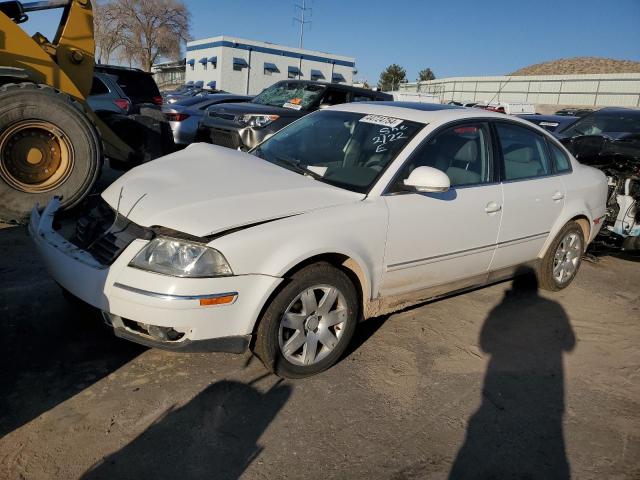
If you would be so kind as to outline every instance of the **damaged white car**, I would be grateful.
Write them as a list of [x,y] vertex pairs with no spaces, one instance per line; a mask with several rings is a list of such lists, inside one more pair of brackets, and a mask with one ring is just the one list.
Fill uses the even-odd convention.
[[99,204],[77,222],[73,235],[53,227],[59,201],[54,199],[41,211],[34,209],[30,225],[31,235],[51,274],[64,289],[101,310],[118,336],[147,345],[174,350],[242,352],[250,347],[270,370],[287,377],[302,377],[320,372],[338,361],[352,337],[358,320],[403,308],[411,304],[510,277],[522,263],[535,266],[541,286],[552,291],[566,287],[576,275],[585,247],[598,234],[605,211],[607,183],[601,171],[579,164],[551,135],[523,120],[485,111],[440,105],[382,102],[367,104],[347,104],[316,112],[291,124],[248,153],[200,143],[127,172],[103,193]]

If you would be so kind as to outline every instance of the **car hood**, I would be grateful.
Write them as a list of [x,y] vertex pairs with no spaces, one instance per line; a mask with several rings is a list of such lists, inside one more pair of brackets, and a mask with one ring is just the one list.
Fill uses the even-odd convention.
[[136,224],[146,227],[161,226],[192,235],[202,237],[249,225],[300,214],[318,209],[361,201],[365,195],[338,188],[288,170],[246,153],[208,144],[193,144],[186,149],[135,168],[124,175],[103,192],[102,197],[113,208]]

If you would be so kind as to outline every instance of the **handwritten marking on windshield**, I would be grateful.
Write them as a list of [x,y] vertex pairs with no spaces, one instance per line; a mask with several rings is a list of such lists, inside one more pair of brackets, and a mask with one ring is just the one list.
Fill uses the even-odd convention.
[[406,125],[397,125],[399,126],[385,127],[381,128],[376,136],[372,140],[374,145],[377,145],[376,149],[376,153],[382,153],[388,151],[388,144],[403,139],[407,139],[408,137],[406,133],[407,127]]

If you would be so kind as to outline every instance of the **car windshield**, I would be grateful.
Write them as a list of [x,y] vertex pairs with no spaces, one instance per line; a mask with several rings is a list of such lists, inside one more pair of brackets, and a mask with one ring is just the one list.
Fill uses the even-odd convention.
[[617,111],[602,111],[596,112],[584,117],[572,124],[561,133],[568,137],[582,135],[598,135],[607,132],[619,132],[632,133],[636,134],[640,133],[640,111],[630,111],[619,110]]
[[322,94],[326,87],[322,85],[299,83],[301,82],[279,82],[266,89],[253,99],[252,103],[279,107],[283,107],[298,110],[306,110],[316,102]]
[[421,128],[423,124],[385,116],[348,112],[329,111],[325,110],[308,115],[280,131],[257,147],[251,153],[270,162],[301,174],[310,176],[326,183],[360,193],[367,193],[380,175]]

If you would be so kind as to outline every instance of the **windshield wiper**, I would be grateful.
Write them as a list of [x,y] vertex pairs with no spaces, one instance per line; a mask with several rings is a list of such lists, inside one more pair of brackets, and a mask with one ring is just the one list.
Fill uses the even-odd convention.
[[267,157],[264,151],[260,147],[256,147],[251,153],[261,159],[274,163],[278,163],[285,167],[294,171],[303,175],[309,176],[317,180],[323,180],[322,175],[316,173],[301,165],[299,161],[292,160],[287,158],[274,156],[272,159]]
[[299,161],[295,161],[290,159],[279,157],[274,157],[274,160],[289,167],[294,171],[303,175],[309,176],[317,180],[323,180],[323,176],[316,173],[310,170],[303,165],[301,165]]

